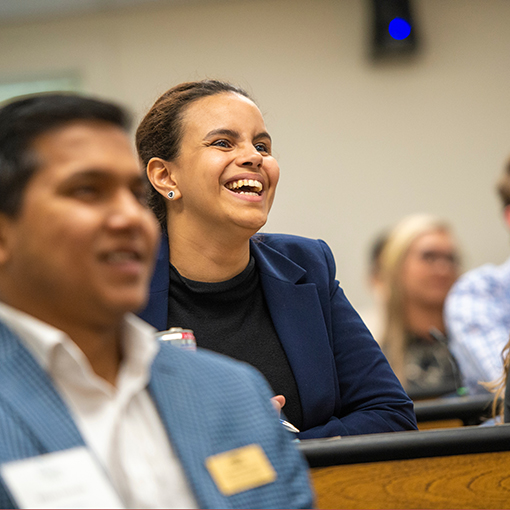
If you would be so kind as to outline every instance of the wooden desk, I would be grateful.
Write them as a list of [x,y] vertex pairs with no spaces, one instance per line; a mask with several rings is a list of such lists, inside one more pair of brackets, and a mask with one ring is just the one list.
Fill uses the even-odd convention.
[[351,509],[510,509],[510,451],[494,453],[463,455],[348,465],[312,469],[311,475],[317,497],[316,506],[321,509],[343,508]]
[[335,440],[319,440],[303,441],[299,446],[312,468],[311,474],[317,498],[317,508],[382,509],[390,508],[402,509],[510,508],[510,424],[492,427],[466,427],[455,429],[368,435],[343,438]]

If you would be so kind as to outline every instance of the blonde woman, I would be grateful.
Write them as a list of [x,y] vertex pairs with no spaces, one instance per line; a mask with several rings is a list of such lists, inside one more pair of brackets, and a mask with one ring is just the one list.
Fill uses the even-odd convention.
[[456,391],[460,385],[454,360],[448,350],[443,317],[443,308],[446,295],[459,274],[459,257],[458,250],[449,225],[440,219],[430,215],[420,214],[406,217],[390,232],[381,254],[380,269],[381,286],[383,294],[383,330],[380,340],[383,349],[393,369],[410,395],[427,394],[434,395]]

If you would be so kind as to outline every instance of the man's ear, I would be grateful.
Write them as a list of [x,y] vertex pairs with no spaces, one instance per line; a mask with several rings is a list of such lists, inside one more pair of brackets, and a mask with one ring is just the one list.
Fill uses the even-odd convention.
[[510,229],[510,205],[506,205],[504,209],[504,218],[507,225]]
[[10,248],[11,244],[10,239],[10,235],[12,231],[12,219],[3,213],[0,213],[0,266],[6,263],[10,257]]
[[182,196],[178,186],[174,170],[175,168],[175,163],[166,161],[160,158],[155,157],[150,159],[147,165],[147,176],[152,185],[163,197],[168,198],[168,192],[174,191],[173,200],[179,199]]

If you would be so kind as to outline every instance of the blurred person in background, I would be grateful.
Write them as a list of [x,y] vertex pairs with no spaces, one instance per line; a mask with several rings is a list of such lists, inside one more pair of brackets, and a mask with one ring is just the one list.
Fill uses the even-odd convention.
[[392,367],[410,396],[433,396],[453,393],[461,388],[457,366],[449,350],[443,316],[444,303],[448,292],[459,275],[459,251],[450,227],[445,221],[430,215],[418,214],[406,217],[398,223],[388,235],[380,255],[379,286],[383,304],[383,323],[380,343]]
[[[463,275],[453,287],[446,301],[445,314],[452,351],[458,362],[470,394],[483,394],[487,391],[485,383],[498,379],[503,370],[502,351],[508,340],[510,332],[510,258],[500,265],[486,264]],[[497,189],[503,208],[504,221],[510,228],[510,161],[508,161],[498,182]]]
[[371,332],[377,342],[380,343],[383,330],[384,287],[381,276],[381,254],[388,237],[388,232],[383,232],[374,239],[369,251],[368,284],[374,301],[372,306],[366,307],[358,310],[365,324]]
[[509,376],[510,368],[510,339],[503,349],[501,356],[503,368],[499,378],[490,382],[482,382],[481,385],[489,391],[495,394],[492,406],[493,416],[494,420],[491,420],[490,424],[510,423],[510,380]]

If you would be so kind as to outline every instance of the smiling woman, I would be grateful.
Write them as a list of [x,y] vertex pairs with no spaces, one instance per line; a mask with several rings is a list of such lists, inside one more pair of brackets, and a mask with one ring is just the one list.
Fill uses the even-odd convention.
[[208,80],[182,84],[169,90],[159,98],[142,121],[137,132],[137,147],[152,186],[149,199],[165,234],[152,284],[149,305],[140,315],[161,331],[175,325],[194,330],[198,345],[247,362],[259,369],[273,388],[275,408],[283,404],[286,417],[301,430],[299,438],[310,438],[403,430],[416,428],[412,404],[393,373],[380,349],[347,299],[335,278],[335,263],[330,249],[323,241],[278,234],[256,234],[266,221],[273,202],[279,177],[279,166],[272,154],[272,142],[259,109],[244,90],[223,82]]

